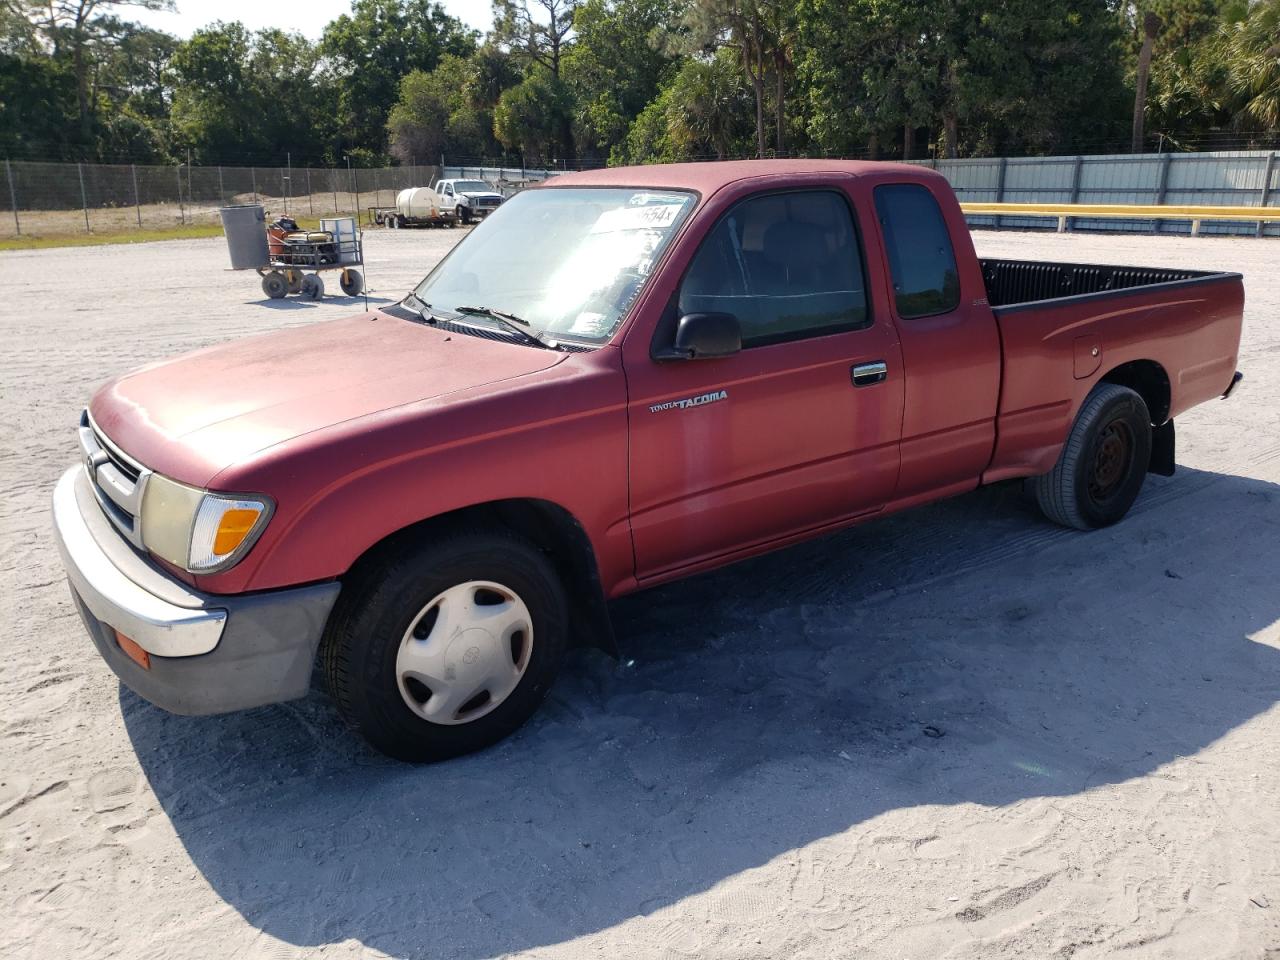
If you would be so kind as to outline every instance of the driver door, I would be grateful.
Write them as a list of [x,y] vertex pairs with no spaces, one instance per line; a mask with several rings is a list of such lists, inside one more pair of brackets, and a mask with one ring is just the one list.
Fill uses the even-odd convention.
[[736,315],[742,328],[742,352],[720,359],[665,362],[628,356],[631,520],[637,577],[640,581],[723,560],[881,508],[891,498],[897,482],[904,379],[896,332],[885,311],[874,317],[850,197],[835,186],[750,196],[728,209],[704,237],[682,281],[671,314],[722,312]]

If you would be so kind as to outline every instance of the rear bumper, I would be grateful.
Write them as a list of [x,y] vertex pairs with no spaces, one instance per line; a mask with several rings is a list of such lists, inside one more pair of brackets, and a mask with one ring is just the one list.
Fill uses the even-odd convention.
[[[316,651],[328,616],[341,586],[336,583],[237,596],[213,596],[195,591],[151,565],[131,548],[100,512],[83,467],[76,466],[63,475],[54,491],[53,512],[55,534],[74,600],[96,649],[117,676],[138,695],[171,712],[182,714],[222,713],[293,699],[307,694]],[[128,656],[117,642],[117,630],[149,654],[149,670]]]
[[1222,395],[1222,399],[1226,399],[1230,397],[1232,393],[1244,378],[1243,372],[1237,370],[1233,375],[1230,385]]

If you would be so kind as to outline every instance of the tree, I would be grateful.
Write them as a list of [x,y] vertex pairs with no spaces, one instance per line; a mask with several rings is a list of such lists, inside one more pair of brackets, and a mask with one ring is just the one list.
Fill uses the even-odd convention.
[[588,0],[576,12],[574,22],[576,40],[563,62],[563,76],[574,101],[575,138],[580,148],[605,156],[625,139],[630,123],[653,100],[678,69],[679,58],[665,41],[679,31],[680,0]]
[[[800,0],[797,12],[798,44],[803,51],[798,66],[800,81],[809,96],[809,134],[825,152],[877,154],[882,141],[902,130],[905,154],[911,153],[910,141],[916,127],[930,124],[943,99],[937,85],[942,61],[936,38],[945,31],[932,22],[939,12],[912,0]],[[945,108],[954,119],[958,114],[958,77]],[[962,57],[953,49],[949,56],[960,72]]]
[[0,0],[0,55],[15,57],[34,58],[42,53],[37,26],[19,0]]
[[435,159],[446,153],[464,156],[492,156],[500,152],[493,134],[493,101],[489,100],[488,76],[481,76],[480,69],[485,62],[479,58],[467,59],[447,54],[433,72],[414,71],[403,79],[399,99],[390,112],[388,123],[392,154],[403,163]]
[[1144,131],[1144,123],[1149,75],[1153,46],[1163,23],[1157,14],[1147,10],[1142,17],[1143,38],[1138,63],[1133,116],[1131,152],[1138,153],[1143,151]]
[[765,152],[764,115],[766,61],[770,59],[773,40],[768,31],[767,0],[691,0],[685,20],[693,47],[707,53],[723,48],[735,50],[744,75],[751,85],[755,112],[756,155],[762,157]]
[[0,149],[5,155],[23,158],[68,158],[77,155],[79,147],[75,141],[77,108],[75,79],[69,66],[44,56],[27,58],[0,52]]
[[[1134,92],[1130,150],[1140,151],[1148,129],[1155,127],[1174,135],[1191,134],[1230,120],[1224,93],[1227,88],[1225,71],[1212,60],[1213,39],[1224,17],[1235,18],[1236,0],[1137,0],[1120,5],[1121,24],[1127,34],[1126,49],[1127,69],[1131,71]],[[1146,27],[1155,24],[1156,33],[1148,39]]]
[[95,116],[93,99],[90,90],[90,71],[98,48],[103,42],[106,28],[113,23],[112,13],[123,6],[152,10],[173,9],[173,0],[48,0],[47,4],[32,2],[26,4],[33,14],[32,19],[42,23],[44,31],[53,43],[55,59],[62,50],[69,50],[75,80],[81,140],[89,141]]
[[752,128],[750,119],[753,102],[752,92],[745,85],[736,50],[722,49],[710,58],[697,57],[686,60],[669,85],[636,119],[629,131],[625,147],[615,151],[610,161],[621,163],[669,162],[711,156],[721,159],[741,154],[751,142]]
[[572,44],[575,15],[581,0],[534,0],[532,8],[527,0],[493,0],[494,24],[492,35],[498,43],[514,51],[521,51],[532,63],[540,65],[559,79],[562,59]]
[[797,12],[798,42],[803,51],[798,67],[799,81],[808,94],[808,131],[822,149],[834,152],[865,150],[873,156],[887,138],[901,132],[902,156],[912,158],[920,131],[936,139],[948,156],[1053,150],[1083,133],[1110,128],[1121,81],[1114,67],[1118,24],[1103,0],[1009,0],[996,6],[973,0],[801,0]]
[[1238,22],[1225,24],[1221,27],[1215,46],[1227,70],[1228,84],[1233,96],[1234,121],[1238,127],[1256,126],[1264,130],[1280,130],[1280,0],[1262,0],[1248,7],[1246,16]]
[[355,0],[351,14],[340,16],[326,27],[321,44],[321,54],[330,59],[340,92],[338,108],[344,148],[358,145],[377,152],[385,150],[387,116],[400,93],[400,79],[414,70],[432,71],[444,55],[469,56],[475,51],[476,35],[432,0]]
[[521,83],[503,92],[495,108],[493,130],[498,141],[506,148],[519,151],[527,164],[534,165],[559,157],[573,156],[573,141],[565,139],[572,116],[572,98],[562,80],[541,64],[534,67]]
[[176,144],[205,162],[263,156],[278,157],[287,151],[302,157],[319,157],[331,151],[336,95],[321,73],[318,49],[301,35],[267,29],[251,35],[239,22],[214,24],[196,32],[175,51],[170,65],[175,82],[171,119]]

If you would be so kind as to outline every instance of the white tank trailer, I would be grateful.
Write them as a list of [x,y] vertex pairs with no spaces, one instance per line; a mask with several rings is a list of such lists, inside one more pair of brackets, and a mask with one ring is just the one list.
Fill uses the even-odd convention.
[[411,187],[397,193],[395,207],[381,208],[370,208],[370,218],[373,223],[393,229],[415,226],[452,226],[457,219],[454,209],[445,209],[438,193],[430,187]]

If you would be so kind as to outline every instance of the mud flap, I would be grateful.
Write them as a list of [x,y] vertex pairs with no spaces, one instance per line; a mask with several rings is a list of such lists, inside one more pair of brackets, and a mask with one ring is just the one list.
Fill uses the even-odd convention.
[[1174,422],[1171,418],[1165,423],[1153,429],[1151,453],[1148,468],[1149,472],[1165,476],[1173,476],[1176,468],[1175,459],[1175,429]]

